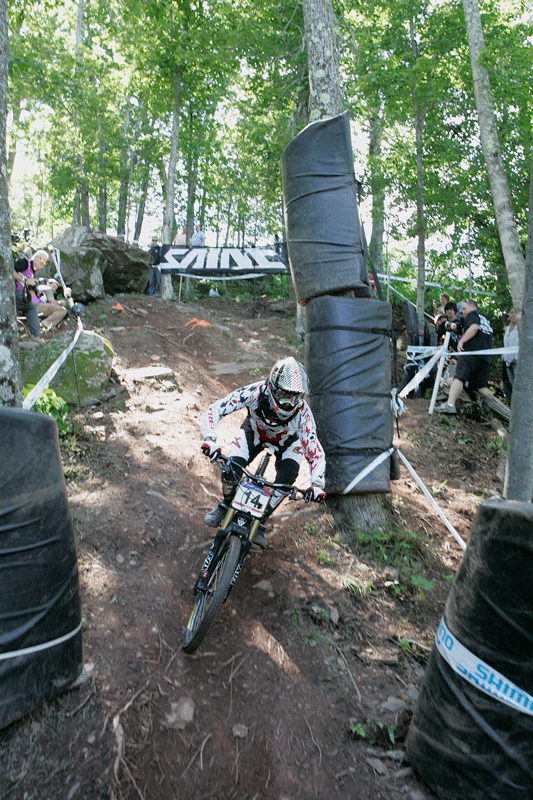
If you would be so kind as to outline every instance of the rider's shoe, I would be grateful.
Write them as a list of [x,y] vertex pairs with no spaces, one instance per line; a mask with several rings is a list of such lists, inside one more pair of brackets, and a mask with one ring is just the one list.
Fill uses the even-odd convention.
[[257,530],[252,543],[252,548],[256,549],[260,549],[262,550],[266,548],[265,525],[260,525]]
[[219,502],[217,506],[209,512],[206,515],[204,519],[205,524],[210,527],[215,528],[219,527],[220,524],[224,518],[228,510],[228,506],[221,502]]

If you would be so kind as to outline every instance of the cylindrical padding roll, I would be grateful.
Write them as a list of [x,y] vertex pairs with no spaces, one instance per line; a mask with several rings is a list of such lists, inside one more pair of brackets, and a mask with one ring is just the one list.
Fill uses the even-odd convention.
[[[391,446],[393,435],[391,400],[391,375],[390,336],[392,313],[391,305],[379,300],[325,296],[312,299],[307,306],[306,364],[310,380],[309,403],[315,417],[319,438],[326,452],[326,492],[342,494],[356,476],[378,456]],[[356,485],[349,493],[390,492],[390,462],[387,458]]]
[[3,445],[0,466],[0,657],[0,728],[29,712],[67,687],[77,678],[82,668],[82,646],[81,613],[76,550],[62,467],[56,422],[46,414],[0,407],[0,441]]
[[366,297],[371,295],[363,247],[357,200],[357,190],[353,166],[353,157],[348,113],[310,124],[295,137],[283,152],[281,162],[286,230],[289,260],[298,301],[326,294],[354,289],[356,295]]
[[530,800],[533,796],[533,505],[493,498],[479,506],[465,554],[447,602],[437,638],[430,657],[407,741],[407,750],[410,762],[442,800]]

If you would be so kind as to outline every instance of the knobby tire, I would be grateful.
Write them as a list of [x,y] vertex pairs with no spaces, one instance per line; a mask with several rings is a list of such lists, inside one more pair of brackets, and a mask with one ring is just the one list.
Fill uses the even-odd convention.
[[182,649],[188,653],[194,652],[207,633],[228,593],[234,573],[239,561],[241,542],[237,536],[230,536],[223,545],[219,553],[210,567],[210,574],[208,589],[213,593],[202,592],[198,594],[182,640]]

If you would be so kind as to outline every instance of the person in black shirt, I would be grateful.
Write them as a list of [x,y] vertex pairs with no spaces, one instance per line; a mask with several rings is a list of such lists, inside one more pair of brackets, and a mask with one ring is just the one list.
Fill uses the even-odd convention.
[[161,261],[161,246],[159,245],[157,236],[153,236],[151,246],[149,252],[153,260],[153,264],[150,269],[148,284],[144,293],[150,295],[161,295],[162,287],[161,269],[159,265]]
[[[476,390],[482,396],[492,396],[488,386],[491,358],[490,354],[474,355],[459,356],[453,382],[451,386],[448,400],[435,408],[435,412],[451,414],[456,414],[456,402],[464,388],[471,397]],[[458,353],[488,350],[492,349],[492,329],[490,323],[479,310],[476,302],[472,300],[464,300],[462,304],[462,313],[464,317],[464,331],[458,343],[457,348]]]

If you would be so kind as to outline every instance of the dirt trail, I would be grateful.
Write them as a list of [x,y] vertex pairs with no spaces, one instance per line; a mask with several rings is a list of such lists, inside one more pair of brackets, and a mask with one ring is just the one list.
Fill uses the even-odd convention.
[[[200,454],[198,424],[205,407],[216,397],[265,375],[276,358],[297,353],[292,318],[261,305],[259,316],[231,301],[208,300],[201,308],[130,295],[119,299],[125,311],[112,311],[112,299],[89,307],[85,325],[107,335],[116,350],[114,377],[102,405],[74,413],[77,434],[63,454],[70,504],[77,536],[82,590],[85,662],[95,665],[90,682],[57,698],[0,733],[0,797],[12,800],[102,800],[109,798],[157,800],[302,800],[338,798],[345,800],[421,800],[432,795],[404,761],[402,744],[434,633],[461,551],[405,470],[394,485],[390,508],[404,534],[404,555],[379,533],[350,548],[326,512],[300,503],[286,504],[273,516],[268,550],[249,559],[237,584],[204,643],[193,657],[182,653],[179,640],[191,606],[191,588],[211,535],[202,518],[220,494],[218,470]],[[465,540],[480,499],[500,490],[498,440],[484,419],[429,420],[426,401],[413,401],[402,418],[399,445]],[[222,422],[223,442],[228,443],[241,417],[236,413]],[[405,585],[402,557],[420,581]],[[147,368],[168,367],[169,377],[147,377]],[[380,549],[389,553],[389,565],[376,561]],[[298,483],[307,485],[304,469]]]

